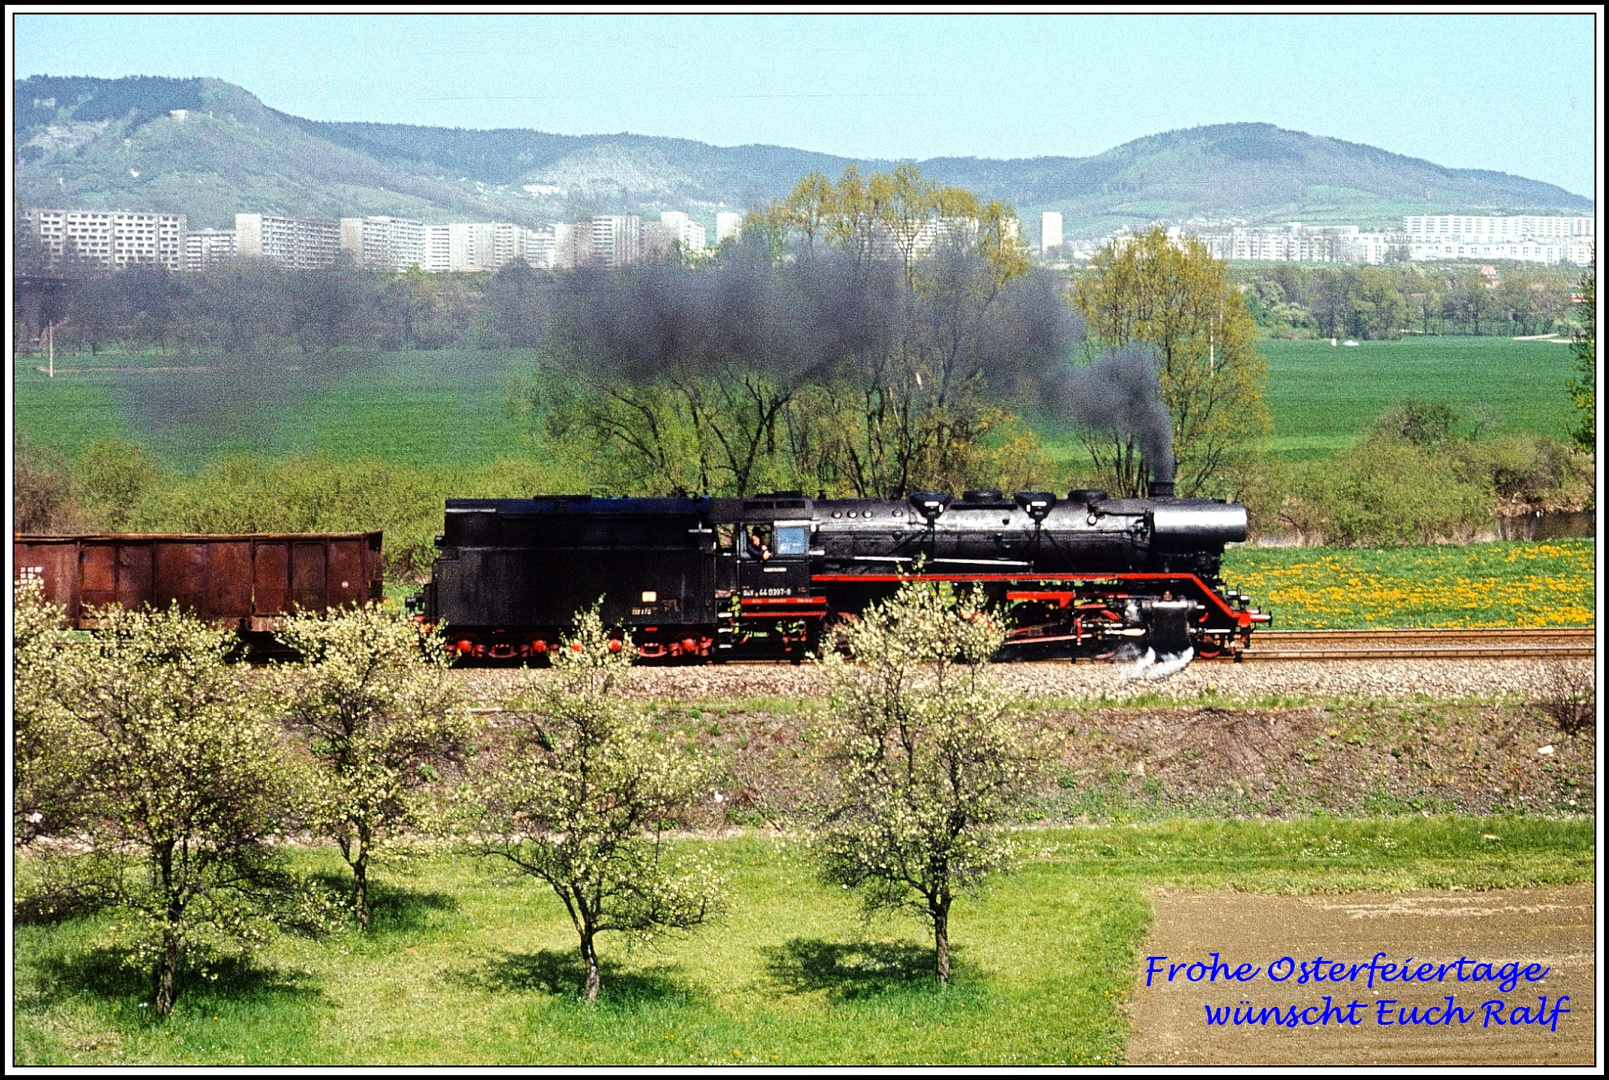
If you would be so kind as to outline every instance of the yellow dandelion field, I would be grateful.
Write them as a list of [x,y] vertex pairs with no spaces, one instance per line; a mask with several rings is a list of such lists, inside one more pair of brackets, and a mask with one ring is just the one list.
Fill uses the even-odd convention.
[[1331,629],[1413,627],[1591,626],[1596,623],[1595,540],[1511,542],[1376,549],[1236,547],[1225,552],[1222,575],[1226,586],[1251,594],[1253,604],[1275,613],[1275,629]]

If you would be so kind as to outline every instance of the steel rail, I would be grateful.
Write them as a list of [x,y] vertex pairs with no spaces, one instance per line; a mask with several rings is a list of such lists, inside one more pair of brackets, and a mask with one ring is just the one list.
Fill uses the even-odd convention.
[[1282,631],[1262,631],[1254,635],[1250,645],[1242,655],[1246,661],[1384,660],[1430,659],[1593,659],[1596,653],[1596,629],[1589,627],[1502,627],[1494,628],[1431,628]]

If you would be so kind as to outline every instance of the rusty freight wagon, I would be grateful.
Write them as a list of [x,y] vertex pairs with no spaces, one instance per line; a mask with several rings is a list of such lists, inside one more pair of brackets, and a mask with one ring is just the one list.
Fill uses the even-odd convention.
[[95,609],[113,603],[136,609],[147,605],[164,609],[174,602],[202,618],[252,636],[277,630],[280,617],[293,611],[318,611],[382,598],[381,532],[334,534],[105,534],[68,536],[14,535],[14,561],[16,580],[40,579],[47,599],[65,609],[70,627],[87,630],[96,627]]

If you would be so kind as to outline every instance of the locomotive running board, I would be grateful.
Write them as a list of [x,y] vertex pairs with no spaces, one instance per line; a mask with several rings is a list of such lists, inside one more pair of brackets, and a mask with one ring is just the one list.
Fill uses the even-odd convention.
[[962,584],[994,582],[1085,587],[1104,584],[1117,585],[1132,582],[1174,582],[1192,585],[1216,607],[1218,614],[1229,617],[1241,631],[1272,618],[1267,613],[1239,611],[1229,606],[1221,596],[1195,573],[1023,574],[820,574],[812,576],[812,583],[832,584],[852,584],[858,582],[884,584],[918,581],[950,582]]

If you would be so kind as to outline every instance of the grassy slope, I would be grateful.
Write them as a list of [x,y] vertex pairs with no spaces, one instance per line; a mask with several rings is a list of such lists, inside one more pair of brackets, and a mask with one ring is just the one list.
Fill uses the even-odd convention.
[[[700,842],[729,877],[730,907],[720,926],[633,952],[619,936],[604,938],[604,993],[596,1009],[578,1005],[574,934],[552,893],[461,858],[423,862],[412,877],[383,873],[375,931],[316,943],[285,938],[269,946],[256,968],[225,967],[214,985],[187,984],[168,1024],[149,1023],[147,981],[94,949],[105,924],[93,919],[18,928],[15,1019],[18,1063],[374,1064],[389,1063],[1092,1063],[1121,1061],[1127,1036],[1121,1007],[1150,915],[1144,892],[1156,884],[1278,892],[1556,884],[1593,878],[1593,828],[1591,820],[1416,818],[1363,821],[1320,819],[1283,823],[1181,821],[1137,827],[1034,830],[1021,834],[1027,866],[979,899],[962,899],[952,916],[956,984],[944,994],[930,985],[931,942],[915,919],[861,920],[849,896],[815,883],[791,843],[755,838]],[[328,851],[297,854],[304,866],[336,875],[340,860]]]

